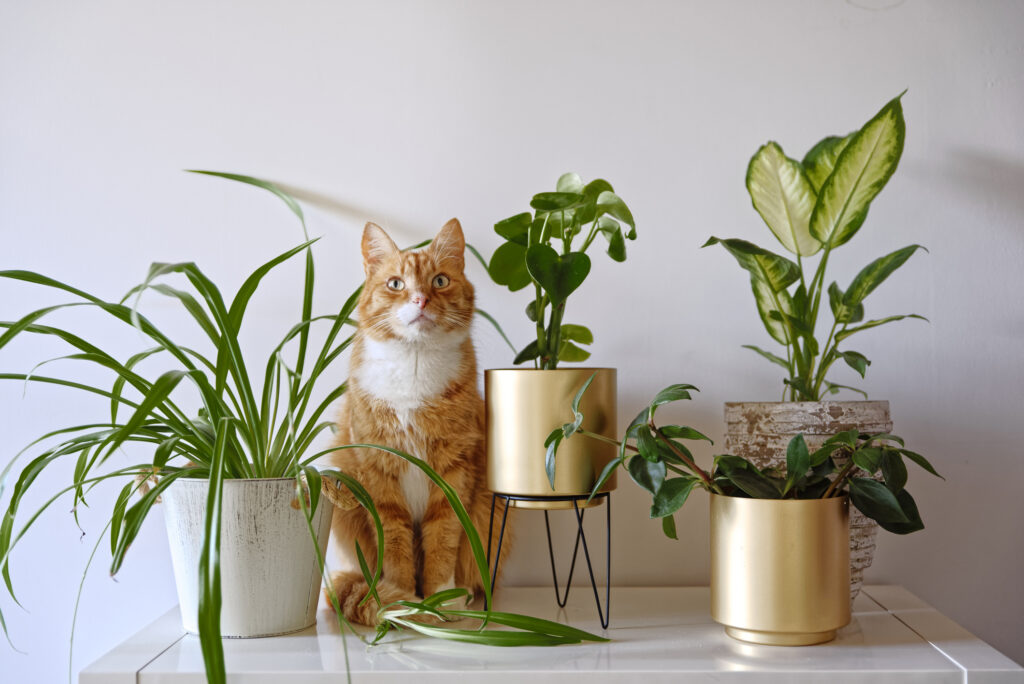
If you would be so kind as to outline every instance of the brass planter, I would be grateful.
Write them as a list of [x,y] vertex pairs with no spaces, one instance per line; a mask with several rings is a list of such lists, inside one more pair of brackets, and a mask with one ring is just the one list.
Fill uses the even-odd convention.
[[727,634],[738,640],[767,645],[797,646],[821,643],[835,639],[836,631],[850,621],[849,572],[849,505],[847,497],[806,500],[766,500],[713,495],[711,499],[710,530],[711,556],[711,615],[714,620],[724,625]]
[[[585,417],[582,427],[591,432],[616,439],[616,369],[567,368],[551,370],[519,369],[493,369],[485,371],[488,458],[487,483],[492,491],[504,494],[545,497],[589,494],[605,465],[617,456],[616,446],[578,436],[562,442],[556,458],[555,489],[551,487],[545,469],[545,440],[555,428],[572,421],[571,402],[576,393],[592,374],[597,373],[579,405]],[[514,501],[513,506],[545,509],[572,508],[572,502],[532,502]],[[615,489],[616,478],[613,474],[602,491]]]

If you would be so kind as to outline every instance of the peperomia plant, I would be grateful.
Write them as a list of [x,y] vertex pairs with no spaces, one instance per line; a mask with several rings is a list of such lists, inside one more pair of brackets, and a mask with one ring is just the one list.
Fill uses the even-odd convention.
[[[875,260],[857,274],[845,291],[834,281],[826,289],[833,322],[823,344],[816,337],[817,320],[826,288],[826,269],[832,251],[850,240],[861,227],[871,203],[894,173],[903,150],[905,131],[900,95],[889,102],[863,127],[847,135],[826,137],[815,145],[800,161],[787,157],[777,142],[769,142],[760,148],[748,164],[746,183],[753,205],[780,243],[797,258],[795,262],[743,240],[712,237],[703,245],[722,244],[749,274],[759,314],[772,339],[786,347],[785,358],[753,345],[743,345],[786,370],[783,400],[819,401],[826,392],[833,394],[844,388],[864,394],[861,390],[831,382],[826,377],[833,364],[841,359],[863,377],[870,362],[862,353],[839,346],[858,332],[906,318],[924,318],[916,314],[896,315],[865,321],[863,300],[922,246],[910,245]],[[809,281],[805,272],[804,258],[821,254]]]
[[[586,252],[600,233],[607,241],[607,253],[614,261],[626,260],[626,240],[636,239],[634,220],[629,209],[606,180],[597,179],[585,184],[577,173],[565,173],[557,180],[556,191],[535,194],[530,204],[535,213],[524,212],[495,223],[495,231],[506,241],[496,249],[487,270],[494,281],[514,292],[533,284],[535,295],[526,308],[526,315],[536,326],[536,337],[515,356],[514,364],[532,361],[538,369],[555,369],[560,361],[577,362],[586,360],[591,354],[577,345],[593,343],[592,332],[583,325],[563,324],[567,298],[585,281],[592,263]],[[576,237],[586,234],[577,245]]]
[[679,510],[695,486],[720,495],[764,499],[804,499],[827,498],[848,494],[853,505],[888,531],[899,534],[910,533],[924,528],[914,499],[905,488],[909,474],[904,459],[909,459],[933,475],[940,476],[923,456],[905,448],[902,438],[889,434],[867,435],[854,430],[841,432],[826,440],[820,448],[811,453],[802,434],[795,435],[788,444],[785,470],[775,467],[760,468],[745,458],[732,455],[716,455],[710,472],[699,467],[691,452],[680,440],[711,440],[695,429],[679,425],[658,425],[655,421],[656,410],[663,404],[691,398],[692,385],[674,384],[660,391],[629,425],[621,441],[598,435],[581,428],[583,416],[579,409],[580,399],[589,385],[589,380],[581,388],[571,403],[574,420],[557,429],[548,437],[548,461],[552,469],[558,447],[563,440],[580,435],[619,445],[619,456],[606,466],[592,491],[592,496],[599,491],[615,469],[624,467],[634,482],[652,495],[651,518],[661,518],[665,535],[677,539],[673,514]]

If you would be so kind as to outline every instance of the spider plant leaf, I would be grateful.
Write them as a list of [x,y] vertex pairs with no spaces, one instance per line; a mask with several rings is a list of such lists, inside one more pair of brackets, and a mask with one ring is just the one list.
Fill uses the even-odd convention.
[[111,555],[115,554],[117,550],[117,546],[128,503],[130,497],[137,487],[136,482],[128,482],[122,489],[115,502],[110,523],[110,532],[109,539],[111,550]]
[[186,169],[187,172],[192,173],[218,177],[259,187],[268,191],[279,197],[296,216],[304,223],[304,216],[302,208],[294,198],[274,183],[257,178],[245,175],[207,170]]
[[889,102],[851,138],[837,158],[832,172],[822,184],[810,220],[810,233],[817,239],[833,248],[844,244],[857,232],[865,219],[871,202],[883,188],[897,167],[904,146],[905,126],[900,100],[902,94]]
[[904,263],[919,249],[926,249],[920,245],[910,245],[875,260],[857,274],[843,297],[843,304],[847,307],[856,307],[876,288],[890,275]]
[[801,164],[816,194],[820,189],[825,181],[831,174],[838,158],[855,133],[851,133],[846,136],[829,136],[820,141],[807,152]]
[[475,308],[474,312],[489,322],[499,334],[512,351],[516,353],[516,348],[506,334],[496,319],[491,315],[485,311],[479,308]]
[[221,523],[226,446],[234,427],[233,419],[225,417],[220,420],[217,426],[217,440],[214,446],[213,457],[208,475],[209,481],[204,523],[203,544],[199,563],[198,620],[199,638],[208,682],[223,684],[226,678],[220,623],[222,600],[220,561],[221,537]]
[[[607,642],[609,639],[560,623],[539,618],[512,613],[497,611],[445,610],[444,614],[452,616],[485,620],[522,630],[528,630],[543,634],[571,638],[581,641]],[[451,591],[463,591],[457,589]]]
[[815,190],[800,164],[796,161],[787,157],[777,143],[769,142],[758,150],[749,163],[746,176],[746,185],[754,207],[779,241],[789,252],[803,256],[813,255],[821,249],[822,243],[810,233],[809,222],[816,198]]
[[336,469],[327,469],[320,472],[322,477],[334,479],[346,487],[357,501],[370,515],[374,523],[376,534],[376,563],[373,575],[366,580],[369,588],[368,595],[376,595],[376,588],[381,576],[383,565],[383,550],[385,544],[383,526],[379,514],[372,498],[368,492],[356,479],[345,473]]

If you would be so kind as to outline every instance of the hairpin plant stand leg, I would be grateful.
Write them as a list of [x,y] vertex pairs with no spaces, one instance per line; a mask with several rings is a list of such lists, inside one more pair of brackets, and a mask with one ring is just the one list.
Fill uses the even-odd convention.
[[491,588],[493,592],[496,581],[509,508],[512,501],[571,501],[577,524],[577,532],[571,561],[563,595],[559,587],[555,558],[549,520],[549,510],[544,510],[546,532],[553,580],[557,604],[561,607],[566,606],[580,546],[582,545],[599,618],[602,628],[607,628],[610,620],[610,586],[611,532],[610,492],[602,492],[594,496],[595,499],[604,499],[606,511],[606,578],[604,606],[602,605],[583,524],[585,509],[580,507],[579,503],[590,498],[589,495],[554,497],[536,497],[493,493],[488,532],[487,559],[490,567],[496,503],[499,498],[505,502],[502,513],[491,579]]

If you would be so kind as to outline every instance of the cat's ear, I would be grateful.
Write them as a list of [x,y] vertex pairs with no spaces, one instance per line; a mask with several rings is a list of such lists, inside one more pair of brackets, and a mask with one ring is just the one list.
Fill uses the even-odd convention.
[[463,232],[460,223],[456,218],[451,218],[441,229],[432,242],[431,249],[437,262],[446,266],[450,266],[460,272],[464,269],[464,261],[465,241]]
[[371,276],[386,258],[399,251],[398,247],[382,228],[369,221],[365,226],[361,244],[364,261],[364,268],[367,276]]

